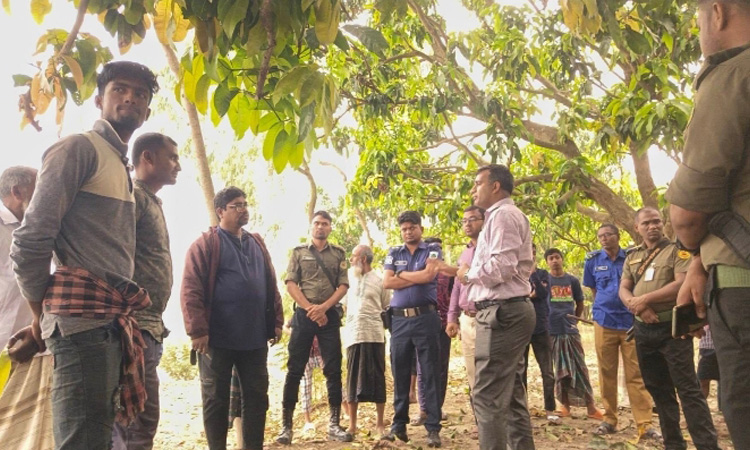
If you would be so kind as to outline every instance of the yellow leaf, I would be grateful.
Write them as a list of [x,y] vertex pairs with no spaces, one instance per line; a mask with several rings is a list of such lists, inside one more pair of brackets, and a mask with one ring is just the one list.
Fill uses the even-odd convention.
[[76,60],[69,56],[61,56],[67,65],[70,70],[77,87],[80,91],[82,85],[84,81],[83,73],[79,63]]
[[169,0],[159,0],[155,7],[154,18],[154,28],[159,42],[165,45],[169,45],[170,44],[167,32],[171,14],[170,6],[172,2]]
[[172,20],[174,23],[174,29],[173,33],[171,37],[173,42],[180,42],[185,39],[188,30],[190,25],[190,21],[183,16],[182,11],[178,4],[173,2]]
[[20,127],[23,131],[24,127],[30,123],[30,119],[24,114],[21,121]]
[[7,14],[11,14],[10,4],[10,0],[2,0],[2,6],[4,10],[5,10]]
[[41,77],[41,73],[36,73],[32,78],[30,90],[30,95],[32,104],[37,105],[39,95],[40,91]]
[[49,106],[51,102],[52,97],[45,92],[41,92],[38,96],[37,101],[35,104],[37,114],[41,115],[45,113]]
[[143,16],[143,23],[144,27],[146,30],[150,29],[152,23],[151,20],[150,16],[146,14],[146,15]]
[[51,10],[52,6],[50,0],[31,0],[30,7],[32,16],[35,21],[39,24],[43,23],[44,18]]
[[328,45],[334,42],[338,33],[338,29],[340,18],[341,9],[339,0],[317,0],[314,8],[316,21],[315,24],[315,33],[321,45]]

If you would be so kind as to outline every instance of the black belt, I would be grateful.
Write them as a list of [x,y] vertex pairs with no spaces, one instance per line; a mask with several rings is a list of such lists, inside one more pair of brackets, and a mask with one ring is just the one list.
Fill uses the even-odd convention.
[[521,296],[519,297],[514,297],[506,299],[496,299],[488,300],[477,302],[475,302],[475,307],[477,311],[479,311],[487,308],[505,303],[510,303],[524,301],[529,298],[525,296]]
[[436,311],[435,305],[426,305],[428,306],[423,306],[411,308],[391,308],[392,314],[393,316],[404,317],[414,317],[420,315],[425,314]]

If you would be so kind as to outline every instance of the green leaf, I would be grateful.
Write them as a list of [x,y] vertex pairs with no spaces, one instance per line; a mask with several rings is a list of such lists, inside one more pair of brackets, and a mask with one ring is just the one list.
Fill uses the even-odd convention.
[[232,101],[239,91],[237,88],[229,89],[224,82],[223,84],[219,84],[214,92],[214,106],[219,117],[226,115]]
[[383,51],[390,47],[389,46],[388,42],[380,31],[370,27],[352,24],[342,27],[348,32],[357,38],[368,50],[381,56],[383,56]]
[[301,108],[298,128],[299,130],[299,136],[296,143],[299,143],[303,141],[312,128],[315,118],[315,110],[316,104],[317,103],[313,102]]
[[338,33],[334,42],[334,46],[335,45],[345,52],[348,52],[350,49],[348,42],[345,36],[340,29],[339,31],[338,29]]
[[197,109],[200,114],[205,115],[207,111],[208,107],[208,90],[210,86],[211,82],[210,77],[204,74],[197,82],[195,88],[194,99],[194,103]]
[[231,125],[238,139],[242,139],[242,138],[249,127],[251,122],[248,113],[253,109],[248,95],[241,94],[234,97],[231,101],[227,113]]
[[289,133],[285,130],[281,130],[276,137],[273,152],[273,162],[274,168],[277,173],[281,173],[287,164],[291,147],[290,143],[295,140],[295,136]]
[[300,107],[303,107],[320,98],[322,94],[323,86],[325,78],[320,72],[315,72],[309,76],[301,86],[299,98]]
[[263,149],[263,156],[265,160],[269,161],[273,158],[274,152],[274,148],[277,134],[284,128],[280,122],[277,122],[267,132],[264,140]]
[[662,36],[662,41],[665,45],[670,53],[673,51],[673,37],[672,35],[668,33],[664,33]]
[[328,45],[334,42],[338,33],[338,29],[341,9],[339,0],[316,0],[315,5],[315,34],[318,40],[321,45]]
[[29,86],[31,82],[32,78],[32,77],[25,75],[21,74],[17,74],[12,76],[12,78],[14,81],[14,87]]
[[278,104],[279,100],[283,97],[300,88],[300,87],[311,74],[316,73],[315,68],[310,66],[299,66],[286,73],[279,81],[273,91],[272,98],[274,104]]
[[83,73],[84,81],[96,75],[97,61],[97,56],[94,44],[88,39],[77,40],[75,45],[79,55],[77,59]]
[[219,0],[218,4],[217,13],[218,18],[226,35],[231,38],[238,23],[244,19],[247,13],[249,4],[249,0]]
[[253,109],[247,113],[248,117],[249,125],[251,132],[256,136],[259,132],[259,125],[261,113],[261,110],[257,109]]
[[269,112],[264,115],[260,120],[258,126],[257,133],[261,133],[266,131],[275,125],[279,124],[279,120],[275,112]]
[[642,56],[648,55],[651,51],[651,47],[649,41],[643,34],[636,32],[629,28],[625,28],[626,41],[630,50],[637,55]]
[[31,0],[30,7],[32,18],[40,25],[43,21],[45,16],[51,11],[52,7],[50,0]]
[[309,48],[310,47],[311,50],[315,50],[320,47],[320,43],[315,33],[315,32],[314,28],[311,28],[306,31],[305,35],[305,39]]
[[125,9],[123,14],[127,23],[134,26],[138,24],[142,21],[143,17],[146,13],[145,7],[141,4],[134,2],[130,3],[130,7]]
[[302,163],[304,159],[305,151],[305,142],[299,142],[295,145],[294,145],[289,153],[288,158],[289,164],[295,169],[299,167]]

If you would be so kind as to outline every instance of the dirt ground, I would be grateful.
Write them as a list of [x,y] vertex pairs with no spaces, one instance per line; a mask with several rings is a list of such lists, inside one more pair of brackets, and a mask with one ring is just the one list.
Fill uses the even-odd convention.
[[[282,446],[274,443],[274,438],[280,429],[281,415],[281,393],[284,379],[279,348],[270,354],[270,407],[266,429],[266,446],[270,449],[320,449],[333,450],[356,449],[426,449],[426,433],[423,427],[408,427],[410,443],[378,441],[375,431],[375,405],[360,404],[359,431],[353,443],[328,442],[326,438],[327,414],[324,391],[313,393],[317,401],[313,413],[316,429],[314,433],[302,434],[304,421],[299,407],[296,413],[294,445]],[[660,449],[664,447],[648,442],[635,443],[636,429],[629,408],[620,407],[618,433],[601,438],[592,434],[599,422],[586,418],[586,408],[573,408],[572,417],[563,419],[563,425],[548,425],[544,415],[539,372],[532,357],[529,372],[529,401],[536,448],[540,450],[595,449]],[[162,411],[160,426],[155,445],[156,449],[173,449],[202,450],[207,448],[202,422],[199,380],[184,381],[171,379],[162,371],[161,399]],[[447,414],[441,434],[444,449],[478,450],[478,442],[471,434],[473,419],[470,413],[464,364],[455,344],[444,410]],[[595,396],[598,400],[598,376],[593,345],[593,333],[584,329],[582,335]],[[709,403],[723,450],[733,450],[723,417],[717,409],[714,387]],[[237,448],[233,433],[230,429],[228,448]],[[386,404],[386,423],[393,414],[392,405]],[[683,418],[683,433],[688,441],[689,449],[693,449]],[[346,418],[341,424],[346,427],[349,423]],[[654,422],[658,427],[658,418],[654,414]],[[411,413],[415,414],[417,409],[414,404]]]

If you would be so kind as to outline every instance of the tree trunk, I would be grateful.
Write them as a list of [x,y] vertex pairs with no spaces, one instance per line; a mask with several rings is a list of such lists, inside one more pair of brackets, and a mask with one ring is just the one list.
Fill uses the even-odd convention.
[[[213,201],[215,194],[211,173],[207,157],[204,139],[202,133],[199,116],[195,105],[189,101],[183,93],[181,97],[183,106],[187,112],[189,124],[191,131],[193,154],[198,168],[199,182],[202,189],[206,208],[210,225],[214,226],[218,225],[218,218],[213,206]],[[162,45],[170,68],[174,75],[179,79],[180,77],[180,64],[174,51],[169,45]]]

